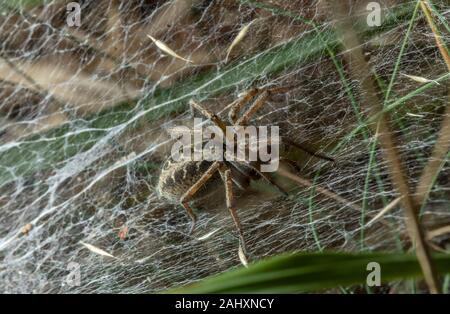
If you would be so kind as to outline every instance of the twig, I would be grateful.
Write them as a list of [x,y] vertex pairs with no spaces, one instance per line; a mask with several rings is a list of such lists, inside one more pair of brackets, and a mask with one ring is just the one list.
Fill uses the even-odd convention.
[[[329,0],[332,6],[333,13],[337,18],[337,23],[336,28],[340,34],[343,45],[347,53],[346,54],[352,75],[356,81],[360,82],[362,93],[363,103],[369,107],[370,111],[369,116],[379,114],[378,120],[380,133],[379,136],[379,142],[383,149],[384,157],[386,161],[392,182],[402,197],[402,206],[404,210],[405,218],[405,222],[408,228],[409,235],[416,247],[416,254],[424,275],[425,280],[431,293],[440,293],[440,288],[436,270],[430,255],[430,252],[417,216],[417,205],[411,194],[404,172],[395,141],[391,131],[390,121],[388,115],[383,112],[383,104],[377,91],[375,80],[371,69],[365,60],[363,51],[359,40],[347,16],[347,6],[340,1],[335,1]],[[371,124],[372,129],[377,124]]]
[[[435,179],[441,168],[442,163],[445,159],[450,145],[450,105],[447,106],[441,125],[440,131],[432,152],[418,182],[415,193],[415,201],[422,207],[426,201]],[[429,7],[426,1],[421,0],[420,3],[422,9],[425,15],[429,25],[435,37],[436,43],[450,73],[450,56],[435,24]],[[450,103],[450,93],[448,97],[449,105]],[[450,92],[450,86],[449,88],[449,94]]]

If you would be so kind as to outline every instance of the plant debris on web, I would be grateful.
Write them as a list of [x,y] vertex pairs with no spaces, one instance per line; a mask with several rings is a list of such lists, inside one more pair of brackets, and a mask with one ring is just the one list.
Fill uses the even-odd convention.
[[[67,26],[67,1],[1,1],[0,7],[0,156],[0,293],[149,293],[187,284],[214,274],[284,252],[333,250],[358,251],[403,251],[411,247],[404,224],[397,193],[392,186],[377,138],[368,127],[358,83],[352,80],[324,1],[175,0],[171,1],[80,1],[81,25]],[[182,208],[158,198],[155,187],[162,164],[170,154],[172,141],[166,129],[180,125],[193,126],[188,104],[192,97],[225,119],[229,104],[250,87],[292,87],[288,92],[273,96],[250,123],[257,125],[278,125],[282,135],[333,157],[336,163],[327,162],[295,149],[284,149],[283,156],[296,161],[298,168],[282,168],[308,180],[304,187],[280,174],[275,180],[290,192],[290,198],[280,196],[263,182],[256,183],[240,195],[237,206],[250,259],[239,248],[233,222],[225,205],[224,191],[195,206],[199,219],[195,233],[188,235],[190,220]],[[384,19],[381,27],[370,28],[366,24],[366,1],[354,2],[354,12],[367,60],[377,77],[380,91],[392,118],[398,147],[411,186],[415,186],[432,150],[448,100],[447,71],[431,32],[420,13],[412,20],[415,1],[382,0]],[[450,201],[450,168],[447,154],[420,215],[433,246],[445,251],[449,249]],[[436,12],[440,12],[439,27],[445,30],[449,20],[449,9],[434,0]],[[75,268],[80,270],[80,283],[68,280]],[[449,42],[449,32],[442,31],[445,41]]]

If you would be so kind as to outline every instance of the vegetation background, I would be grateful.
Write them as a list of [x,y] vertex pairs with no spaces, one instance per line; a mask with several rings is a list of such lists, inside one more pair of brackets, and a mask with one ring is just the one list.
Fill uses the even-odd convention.
[[[380,0],[382,24],[374,28],[367,25],[367,1],[172,0],[81,1],[81,26],[67,26],[67,1],[6,1],[0,2],[0,279],[2,292],[68,293],[217,292],[282,292],[399,293],[448,292],[450,280],[449,234],[450,212],[449,147],[450,141],[449,80],[450,60],[448,50],[450,7],[448,1]],[[187,235],[189,220],[181,208],[158,198],[154,190],[162,163],[172,147],[168,131],[178,125],[192,125],[187,102],[193,97],[225,119],[229,104],[250,87],[293,86],[288,92],[274,96],[252,121],[255,125],[279,125],[282,135],[336,158],[334,165],[293,149],[283,150],[283,156],[296,161],[298,168],[284,167],[276,178],[292,195],[285,199],[263,183],[255,184],[239,198],[238,207],[249,252],[247,259],[238,253],[238,243],[222,192],[196,206],[200,219],[195,234]],[[365,287],[369,261],[381,264],[382,286]],[[72,262],[80,266],[80,285],[69,280]]]

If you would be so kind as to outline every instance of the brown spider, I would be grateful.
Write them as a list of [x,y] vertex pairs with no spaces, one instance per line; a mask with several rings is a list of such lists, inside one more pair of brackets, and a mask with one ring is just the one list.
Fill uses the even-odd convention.
[[[258,180],[262,178],[275,187],[283,194],[287,196],[287,192],[275,182],[268,173],[261,172],[260,168],[262,164],[260,160],[252,162],[229,161],[224,157],[224,161],[209,161],[203,160],[199,161],[183,160],[176,163],[170,156],[164,163],[157,186],[157,191],[159,195],[173,203],[181,204],[187,212],[192,221],[189,233],[194,231],[196,220],[196,216],[189,203],[195,200],[199,200],[218,189],[222,180],[225,186],[226,205],[232,217],[240,238],[241,246],[245,253],[245,244],[239,219],[236,212],[234,189],[234,185],[244,191],[250,184],[250,180]],[[270,95],[287,91],[290,87],[262,89],[254,88],[244,93],[242,97],[230,105],[229,119],[233,126],[243,126],[247,125],[252,116],[262,107]],[[218,116],[204,108],[199,104],[192,100],[190,100],[191,109],[195,109],[211,121],[225,133],[226,125]],[[333,159],[316,153],[290,140],[285,140],[286,144],[299,148],[312,155],[326,160],[333,161]],[[239,113],[252,99],[255,99],[248,109],[237,119]],[[286,161],[292,164],[296,162],[280,158],[280,161]]]

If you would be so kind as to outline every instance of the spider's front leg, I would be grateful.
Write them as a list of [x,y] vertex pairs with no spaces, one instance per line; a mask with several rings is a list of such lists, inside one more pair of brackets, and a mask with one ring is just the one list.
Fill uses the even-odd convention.
[[235,199],[233,189],[233,183],[231,169],[224,163],[220,166],[219,170],[221,174],[222,178],[224,182],[226,195],[226,204],[238,232],[239,237],[242,250],[246,254],[247,251],[239,217],[238,217],[235,203]]
[[192,99],[191,99],[189,103],[192,113],[194,109],[199,111],[202,115],[209,119],[225,133],[226,131],[226,126],[224,122],[214,113],[211,112],[198,103]]
[[196,220],[196,216],[194,212],[189,203],[202,186],[214,175],[218,170],[222,163],[223,162],[216,161],[211,165],[205,173],[201,176],[199,180],[192,185],[185,193],[180,200],[181,205],[184,207],[188,214],[191,219],[191,225],[190,229],[189,234],[192,234],[195,228]]
[[225,137],[229,137],[230,138],[228,138],[231,142],[235,140],[231,137],[231,135],[226,132],[226,124],[214,113],[203,107],[203,106],[192,99],[190,100],[190,104],[191,110],[197,109],[195,110],[197,110],[204,116],[210,120],[218,127],[221,129]]
[[[294,87],[290,85],[289,86],[277,87],[272,88],[254,89],[250,90],[242,99],[242,101],[234,105],[230,111],[230,115],[234,115],[233,124],[236,125],[247,125],[250,120],[255,113],[264,105],[271,95],[277,94],[284,93],[288,91]],[[237,112],[241,110],[245,104],[244,101],[249,102],[256,94],[260,93],[253,103],[242,115],[239,119],[236,119]]]
[[234,125],[235,124],[237,120],[237,116],[244,106],[248,103],[256,96],[259,91],[256,87],[244,92],[244,93],[240,98],[232,103],[231,106],[229,113],[229,119],[230,123]]

